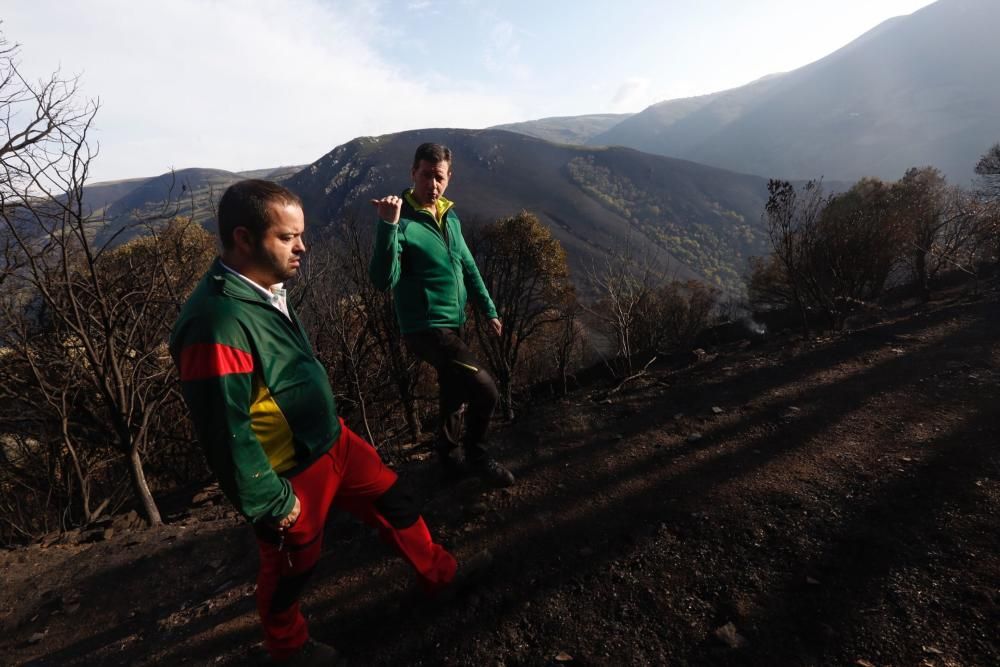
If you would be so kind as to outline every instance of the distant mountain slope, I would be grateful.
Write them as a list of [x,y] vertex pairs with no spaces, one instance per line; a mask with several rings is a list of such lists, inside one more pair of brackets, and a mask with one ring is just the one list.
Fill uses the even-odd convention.
[[94,211],[104,209],[114,202],[122,198],[149,180],[148,178],[135,178],[115,181],[100,182],[86,185],[83,194],[83,201],[86,208]]
[[979,156],[1000,138],[1000,49],[996,48],[997,29],[1000,24],[1000,3],[996,0],[942,0],[911,15],[889,20],[838,51],[808,66],[722,93],[654,105],[590,140],[591,145],[622,145],[767,177],[804,178],[819,177],[852,181],[867,174],[895,180],[910,166],[931,164],[943,170],[953,182],[967,183]]
[[676,156],[696,148],[716,134],[719,129],[737,120],[763,97],[771,92],[783,75],[777,73],[738,88],[695,97],[678,99],[657,103],[588,141],[589,145],[620,145],[632,147],[648,152],[669,155],[672,151]]
[[631,116],[633,114],[594,114],[589,115],[562,117],[552,117],[529,121],[494,126],[488,129],[506,130],[524,134],[556,143],[573,144],[585,144],[594,137],[606,131]]
[[155,221],[176,215],[191,216],[206,227],[213,229],[217,200],[228,186],[244,178],[241,174],[217,169],[191,168],[168,173],[145,180],[118,199],[108,204],[102,211],[106,224],[97,237],[97,242],[105,242],[114,235],[117,241],[123,241],[143,232],[142,223]]
[[239,174],[217,169],[191,168],[163,174],[149,179],[120,199],[113,202],[110,207],[115,214],[126,213],[133,210],[141,211],[153,204],[189,198],[191,193],[198,193],[212,189],[218,190],[218,194],[232,183],[243,178]]
[[104,242],[113,236],[120,242],[144,232],[141,228],[143,221],[154,221],[175,215],[193,216],[199,223],[213,230],[218,199],[229,185],[245,178],[259,178],[281,182],[300,170],[302,166],[283,166],[236,172],[207,168],[189,168],[166,173],[155,177],[96,183],[85,186],[84,200],[87,210],[105,219],[105,225],[97,235],[97,242]]
[[338,147],[287,181],[286,185],[302,196],[310,221],[321,227],[348,214],[375,221],[367,200],[407,188],[413,151],[420,142],[435,141],[447,144],[454,152],[454,177],[447,193],[467,226],[528,210],[537,214],[566,248],[578,281],[592,261],[630,242],[637,247],[653,241],[667,252],[678,277],[699,277],[737,291],[748,255],[766,253],[765,233],[759,221],[767,195],[764,179],[621,148],[603,149],[555,144],[519,134],[498,130],[429,129],[355,140]]
[[279,182],[299,172],[305,165],[292,165],[274,168],[270,168],[251,170],[238,172],[238,175],[244,178],[250,178],[270,180]]

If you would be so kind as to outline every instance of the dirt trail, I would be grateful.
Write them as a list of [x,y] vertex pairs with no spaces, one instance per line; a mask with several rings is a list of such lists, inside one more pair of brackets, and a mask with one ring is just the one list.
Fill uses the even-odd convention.
[[[306,604],[314,634],[333,642],[357,665],[991,665],[1000,664],[1000,530],[1000,294],[995,283],[976,301],[957,294],[862,331],[804,341],[791,337],[748,349],[726,348],[680,368],[663,365],[614,395],[603,385],[581,390],[563,400],[538,403],[513,426],[497,430],[498,450],[520,479],[513,489],[491,490],[471,481],[441,491],[429,462],[414,460],[402,466],[428,501],[426,515],[439,538],[462,557],[488,546],[497,558],[480,584],[448,601],[428,602],[411,596],[407,571],[365,528],[335,516]],[[118,530],[110,539],[84,544],[57,544],[0,552],[1,664],[46,665],[264,664],[252,602],[256,555],[252,538],[217,497],[173,512],[171,524],[155,531]]]

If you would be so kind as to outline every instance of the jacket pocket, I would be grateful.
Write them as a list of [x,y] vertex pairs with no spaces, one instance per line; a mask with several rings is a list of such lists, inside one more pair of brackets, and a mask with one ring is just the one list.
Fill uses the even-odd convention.
[[396,302],[397,315],[403,328],[410,328],[417,326],[426,321],[429,308],[428,299],[425,289],[415,280],[401,281],[397,287],[395,302]]
[[424,315],[428,322],[432,322],[443,318],[449,309],[449,305],[442,297],[440,289],[429,289],[425,287],[421,291],[425,310]]

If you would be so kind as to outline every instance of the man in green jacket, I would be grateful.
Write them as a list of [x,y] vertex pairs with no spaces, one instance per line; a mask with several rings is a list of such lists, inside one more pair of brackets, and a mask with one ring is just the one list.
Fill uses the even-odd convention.
[[[408,348],[438,371],[440,436],[436,448],[440,459],[450,473],[461,470],[455,454],[460,443],[463,447],[465,464],[470,471],[494,483],[505,486],[515,483],[513,475],[490,455],[483,444],[499,395],[493,379],[461,339],[460,330],[466,320],[466,300],[471,292],[475,305],[488,319],[494,334],[500,335],[503,327],[478,269],[462,235],[460,222],[451,202],[443,197],[452,175],[452,153],[446,146],[427,142],[417,147],[411,173],[413,185],[400,195],[370,200],[378,214],[373,254],[369,269],[370,278],[379,289],[393,289],[396,314]],[[464,415],[465,433],[461,435]]]
[[440,545],[435,544],[411,497],[398,486],[396,474],[383,465],[376,451],[339,420],[329,380],[294,312],[286,303],[283,282],[297,275],[303,252],[304,216],[299,198],[283,187],[266,181],[244,180],[229,187],[219,202],[218,223],[223,251],[183,307],[169,343],[199,441],[224,493],[255,528],[260,556],[256,595],[267,650],[278,663],[300,665],[333,664],[337,651],[310,638],[297,600],[320,555],[325,520],[332,505],[349,511],[373,527],[413,566],[425,591],[434,592],[454,581],[457,561]]

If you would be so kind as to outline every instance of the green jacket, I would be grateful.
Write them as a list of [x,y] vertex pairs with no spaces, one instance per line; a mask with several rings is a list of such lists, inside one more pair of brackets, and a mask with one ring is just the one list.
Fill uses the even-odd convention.
[[393,289],[395,308],[402,334],[435,328],[458,328],[466,321],[465,307],[468,293],[472,294],[476,307],[489,318],[497,317],[496,309],[461,232],[460,222],[451,202],[441,197],[438,204],[440,225],[429,211],[416,209],[409,192],[405,191],[399,224],[392,224],[381,220],[377,222],[373,254],[369,268],[369,277],[378,289]]
[[294,497],[287,477],[299,471],[324,454],[338,439],[341,427],[327,373],[315,356],[303,328],[293,313],[291,321],[259,293],[216,261],[184,305],[170,338],[170,351],[180,375],[183,396],[192,416],[197,436],[223,491],[242,514],[252,521],[283,518],[293,509]]

